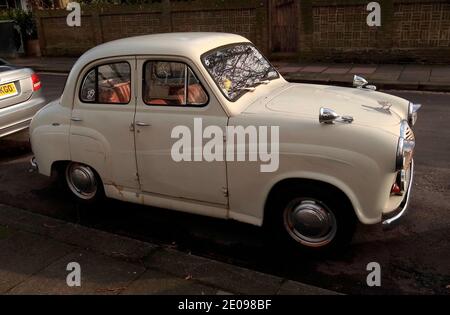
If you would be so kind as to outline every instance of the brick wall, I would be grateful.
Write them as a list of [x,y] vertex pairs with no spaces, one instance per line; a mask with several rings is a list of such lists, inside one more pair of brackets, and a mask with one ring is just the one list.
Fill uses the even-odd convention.
[[139,35],[157,33],[162,31],[162,13],[139,13],[137,14],[115,14],[105,14],[100,16],[100,22],[102,33],[102,42],[112,41],[112,40]]
[[248,0],[244,1],[236,0],[191,0],[187,1],[163,1],[147,5],[131,6],[82,7],[81,27],[68,27],[66,23],[67,10],[53,10],[37,11],[38,32],[43,55],[50,56],[77,56],[88,49],[101,43],[121,38],[139,35],[168,32],[198,31],[207,32],[227,32],[240,34],[252,40],[264,53],[268,53],[267,0]]
[[313,7],[313,39],[315,46],[321,49],[340,49],[344,50],[365,48],[370,47],[376,47],[379,38],[381,34],[377,28],[368,28],[366,22],[367,13],[364,6],[329,6],[325,7]]
[[93,26],[92,23],[92,16],[87,15],[83,17],[83,22],[81,27],[76,29],[67,27],[66,20],[65,18],[57,17],[50,17],[42,20],[41,25],[40,39],[44,37],[50,40],[46,42],[47,46],[46,49],[57,55],[78,55],[95,45],[95,39],[91,30]]
[[[411,62],[450,63],[450,1],[440,0],[378,0],[381,6],[382,27],[370,27],[366,24],[368,0],[298,0],[300,5],[294,7],[299,20],[297,54],[302,60],[360,62]],[[37,15],[39,37],[43,54],[48,56],[57,55],[79,55],[91,47],[110,40],[137,35],[177,31],[212,31],[237,33],[250,39],[266,54],[272,53],[270,48],[272,33],[269,15],[274,13],[270,9],[269,0],[196,0],[175,1],[164,0],[147,5],[95,7],[82,7],[82,26],[78,28],[71,28],[66,25],[67,10],[51,10],[39,11]]]
[[426,47],[430,48],[449,47],[450,43],[450,2],[445,3],[429,3],[401,4],[395,5],[394,20],[395,25],[394,29],[393,38],[394,47],[403,48],[417,48]]
[[320,61],[381,62],[409,62],[450,63],[450,1],[414,0],[380,0],[382,27],[368,27],[366,21],[367,15],[366,6],[371,1],[353,0],[346,1],[324,0],[301,0],[300,5],[300,15],[301,22],[299,38],[299,53],[302,59]]

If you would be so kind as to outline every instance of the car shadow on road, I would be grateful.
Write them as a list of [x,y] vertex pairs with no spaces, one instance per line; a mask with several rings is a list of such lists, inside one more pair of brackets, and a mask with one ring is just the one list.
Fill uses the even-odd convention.
[[11,161],[28,154],[31,152],[31,147],[28,141],[23,141],[11,139],[5,139],[0,139],[0,163]]

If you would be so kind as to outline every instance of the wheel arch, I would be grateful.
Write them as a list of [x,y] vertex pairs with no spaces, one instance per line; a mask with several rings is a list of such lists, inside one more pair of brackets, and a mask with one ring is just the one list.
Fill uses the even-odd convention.
[[263,225],[268,223],[265,219],[269,217],[269,212],[272,211],[272,204],[277,201],[277,196],[283,194],[283,190],[293,185],[304,186],[309,186],[313,185],[319,187],[325,191],[332,192],[347,202],[352,208],[355,215],[359,221],[364,222],[364,218],[362,215],[360,205],[356,197],[348,186],[341,182],[308,177],[287,177],[277,181],[270,189],[266,195],[263,212]]

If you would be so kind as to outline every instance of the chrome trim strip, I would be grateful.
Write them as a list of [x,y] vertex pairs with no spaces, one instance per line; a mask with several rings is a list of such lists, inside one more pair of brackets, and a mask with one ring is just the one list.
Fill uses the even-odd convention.
[[397,214],[392,217],[387,219],[382,222],[382,225],[385,227],[389,226],[393,223],[399,219],[404,215],[408,208],[411,194],[412,187],[414,176],[414,161],[412,160],[411,162],[410,179],[406,196],[405,197],[397,211],[400,210]]

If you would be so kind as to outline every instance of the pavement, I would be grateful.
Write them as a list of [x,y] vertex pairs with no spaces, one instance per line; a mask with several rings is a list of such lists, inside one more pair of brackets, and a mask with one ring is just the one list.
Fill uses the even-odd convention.
[[[186,253],[167,247],[140,241],[29,212],[0,203],[0,293],[5,294],[110,294],[213,295],[331,295],[337,293],[298,282],[258,272]],[[67,285],[66,279],[71,270],[67,271],[68,263],[77,262],[81,268],[81,287],[71,287]]]
[[[359,64],[337,63],[320,63],[282,62],[274,61],[273,63],[287,80],[293,82],[337,85],[342,86],[352,86],[353,75],[360,75],[366,78],[370,83],[375,85],[380,89],[450,92],[450,65],[401,64]],[[38,58],[29,58],[11,59],[9,61],[15,64],[31,67],[37,71],[45,72],[68,73],[77,59],[78,58],[60,57],[42,57]]]

